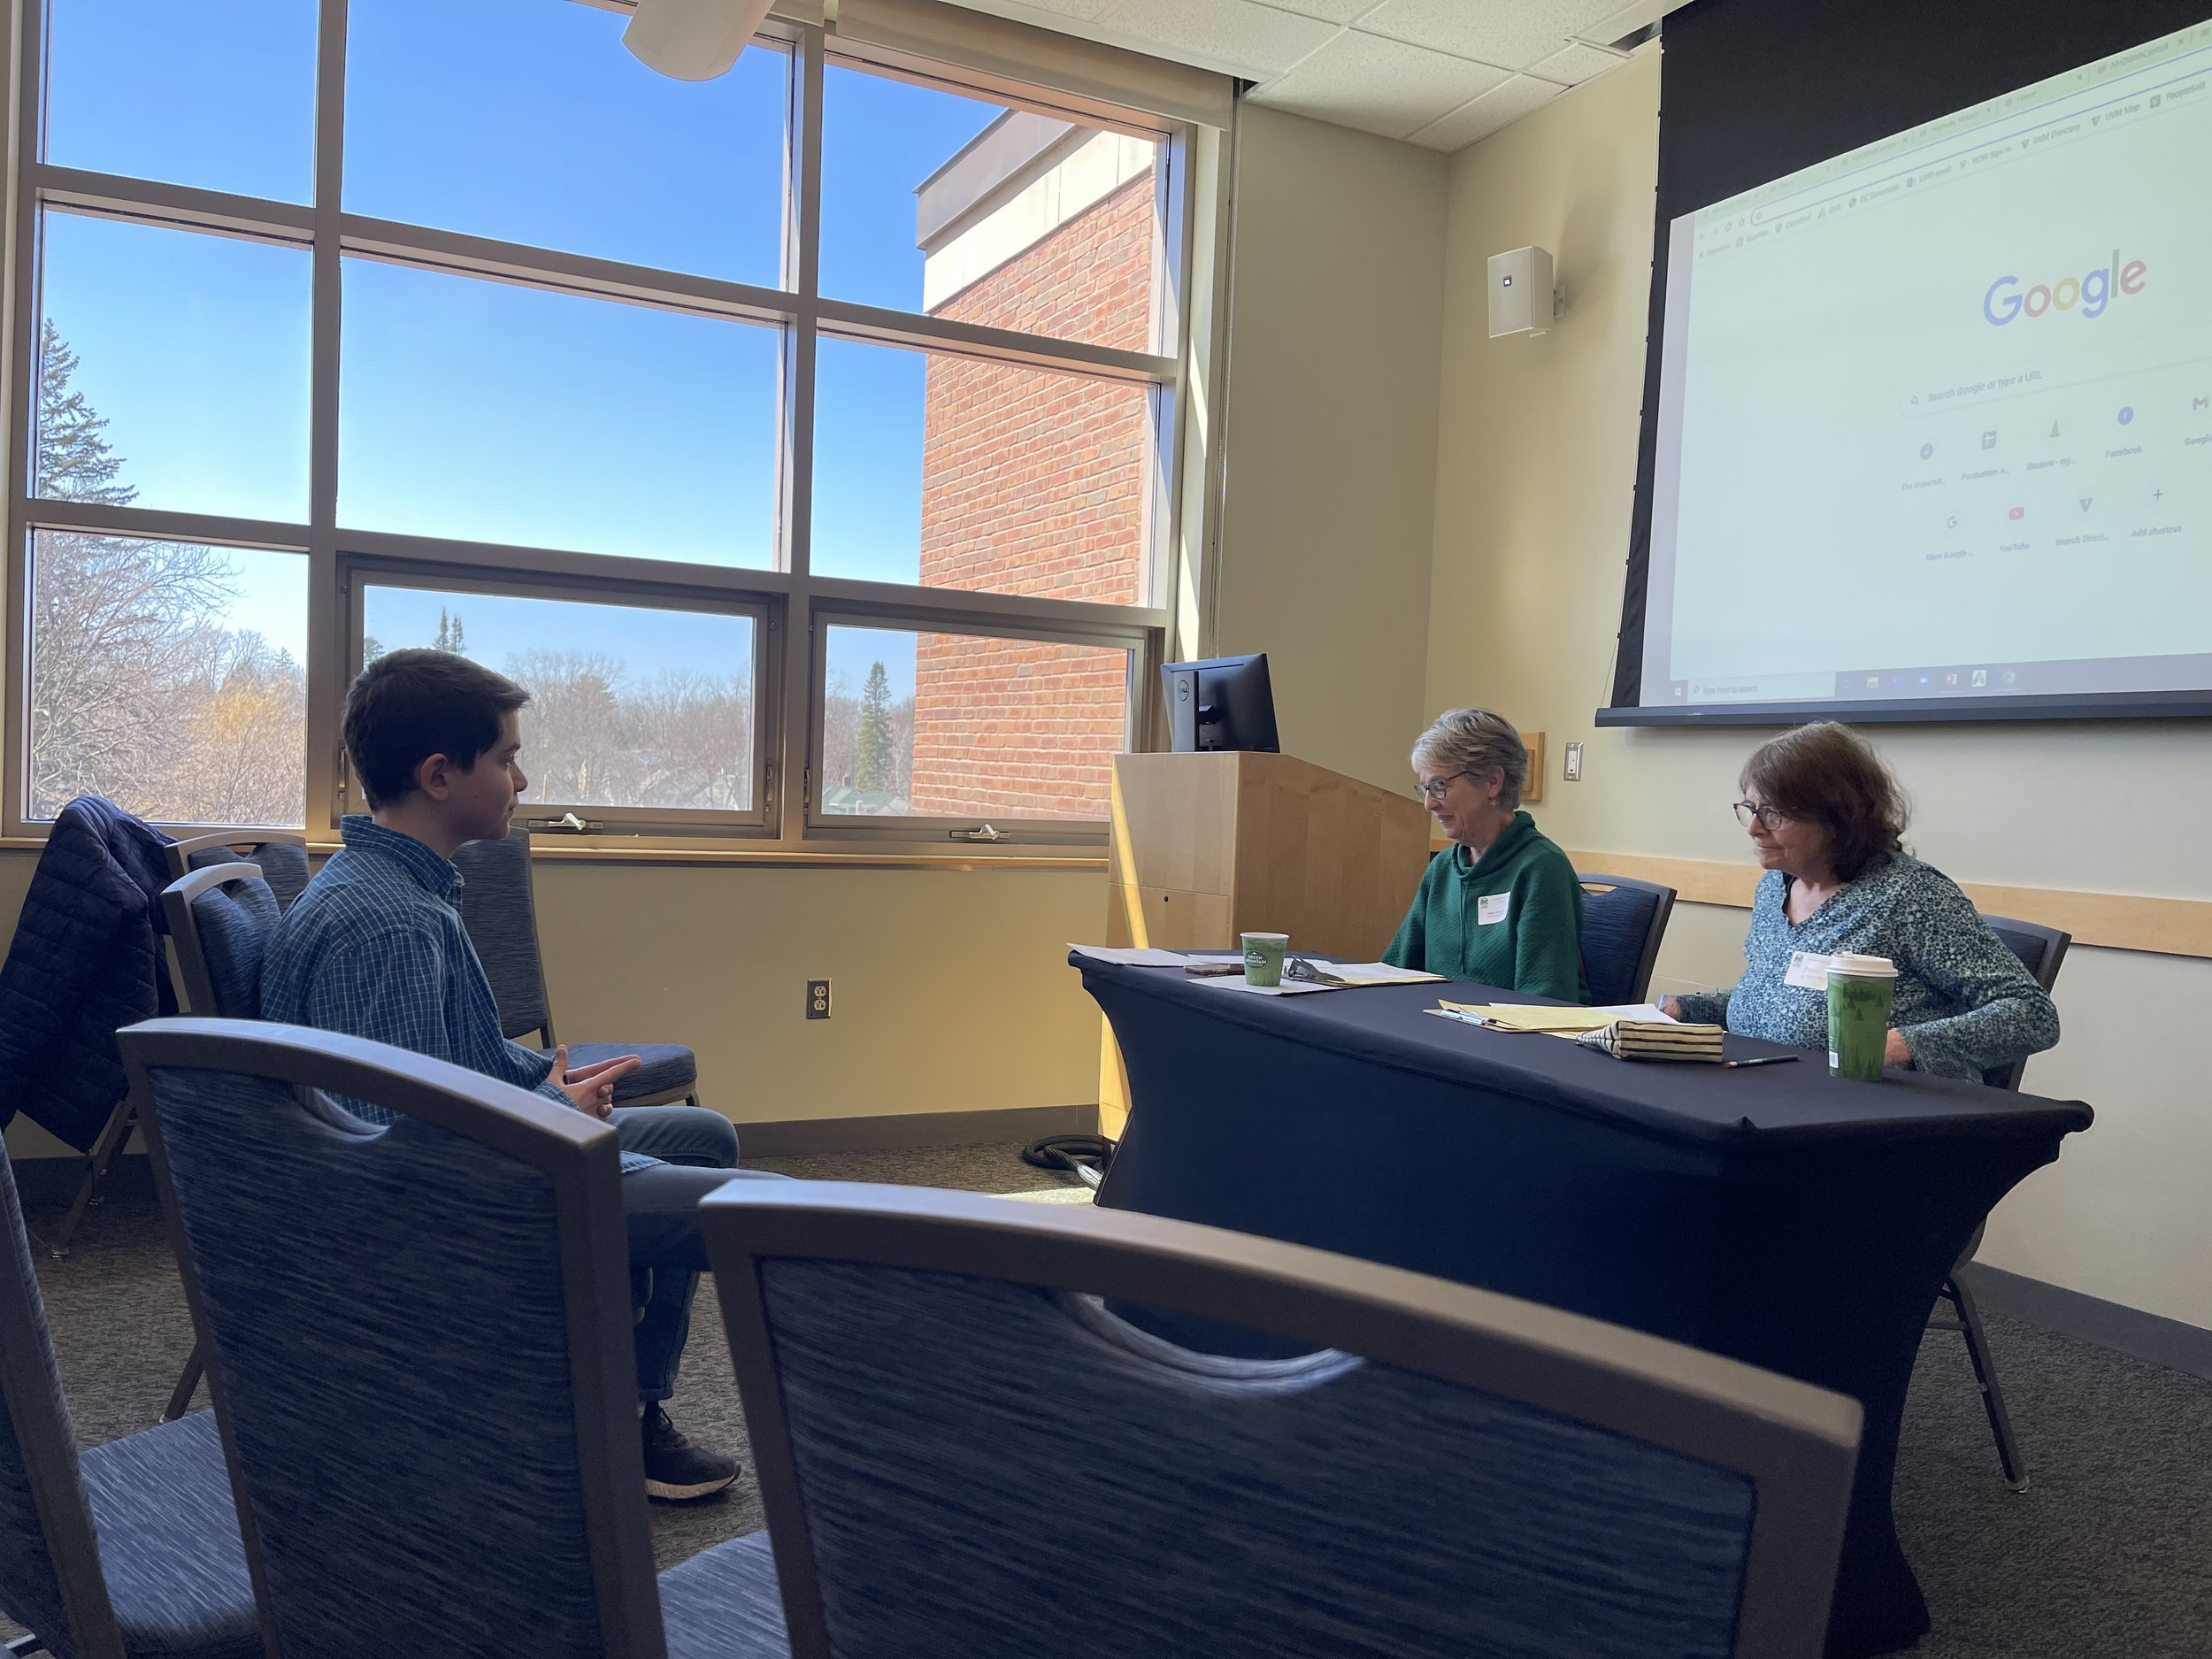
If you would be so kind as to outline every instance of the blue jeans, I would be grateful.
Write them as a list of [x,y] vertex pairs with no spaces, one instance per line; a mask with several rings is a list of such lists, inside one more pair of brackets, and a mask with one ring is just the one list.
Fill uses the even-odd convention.
[[738,1171],[738,1138],[729,1120],[704,1108],[670,1105],[616,1109],[609,1120],[618,1131],[621,1149],[662,1159],[662,1164],[629,1172],[622,1179],[632,1267],[651,1269],[652,1289],[634,1333],[640,1400],[649,1403],[670,1398],[687,1338],[698,1274],[707,1267],[697,1211],[700,1198],[733,1178],[776,1179],[764,1171]]

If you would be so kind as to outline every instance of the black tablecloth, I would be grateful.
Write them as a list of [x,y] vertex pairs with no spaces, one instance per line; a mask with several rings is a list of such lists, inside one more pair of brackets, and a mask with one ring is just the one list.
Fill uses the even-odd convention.
[[1369,988],[1275,998],[1244,995],[1168,969],[1125,967],[1072,957],[1112,1026],[1127,1071],[1132,1112],[1098,1202],[1283,1239],[1455,1279],[1644,1330],[1839,1390],[1863,1402],[1866,1425],[1830,1632],[1830,1655],[1861,1655],[1908,1645],[1929,1627],[1927,1609],[1895,1536],[1889,1496],[1904,1397],[1927,1315],[1946,1274],[1993,1203],[2092,1119],[2090,1109],[1901,1071],[1876,1084],[1831,1079],[1822,1055],[1731,1037],[1728,1056],[1802,1052],[1803,1063],[1742,1069],[1624,1063],[1548,1035],[1498,1033],[1425,1014],[1440,998],[1475,1003],[1534,1000],[1468,984]]

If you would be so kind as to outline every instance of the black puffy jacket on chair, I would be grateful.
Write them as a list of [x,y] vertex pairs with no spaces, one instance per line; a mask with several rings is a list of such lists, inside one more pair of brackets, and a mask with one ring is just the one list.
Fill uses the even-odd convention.
[[162,950],[159,895],[168,879],[164,849],[171,839],[102,797],[82,796],[66,804],[55,822],[35,870],[0,976],[0,1128],[19,1110],[80,1151],[88,1151],[127,1086],[114,1033],[119,1027],[177,1010]]

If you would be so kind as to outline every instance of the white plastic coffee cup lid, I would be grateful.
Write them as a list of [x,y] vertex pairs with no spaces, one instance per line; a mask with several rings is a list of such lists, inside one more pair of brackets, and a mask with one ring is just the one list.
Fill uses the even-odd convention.
[[1852,977],[1894,978],[1898,970],[1891,959],[1877,956],[1839,952],[1829,958],[1830,972]]
[[1244,941],[1249,942],[1271,943],[1287,943],[1287,933],[1259,932],[1245,932],[1240,937]]

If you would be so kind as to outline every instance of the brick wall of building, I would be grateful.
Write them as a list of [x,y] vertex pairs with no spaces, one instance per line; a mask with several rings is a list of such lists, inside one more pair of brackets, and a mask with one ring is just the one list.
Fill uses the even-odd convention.
[[[924,585],[1128,604],[1142,599],[1148,411],[1143,388],[972,360],[934,357],[926,370],[920,575]],[[1125,655],[1060,645],[924,634],[918,647],[911,802],[917,814],[1102,818],[1125,731]],[[940,317],[1149,350],[1155,180],[1148,173],[1126,183],[935,309]]]

